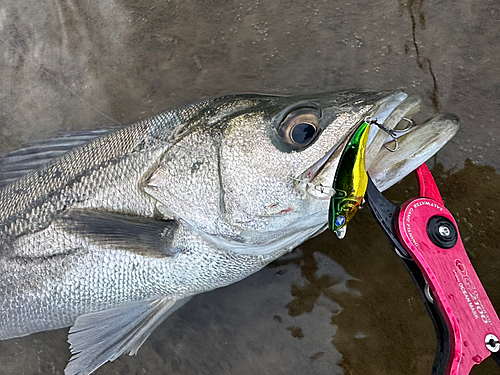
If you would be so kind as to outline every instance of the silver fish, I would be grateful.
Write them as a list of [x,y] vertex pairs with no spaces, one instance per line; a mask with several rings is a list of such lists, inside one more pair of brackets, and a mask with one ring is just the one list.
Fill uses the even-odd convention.
[[[74,134],[38,143],[6,155],[0,162],[0,243],[0,339],[7,339],[37,332],[71,326],[68,339],[73,355],[65,370],[66,375],[87,374],[124,353],[135,354],[154,329],[193,295],[229,285],[248,276],[326,228],[331,190],[339,158],[349,136],[367,115],[392,128],[417,111],[420,99],[400,92],[393,93],[362,90],[293,97],[254,95],[235,95],[206,100],[172,110],[124,127]],[[459,120],[453,115],[439,115],[401,137],[399,151],[390,154],[382,147],[388,135],[373,126],[366,157],[368,171],[379,187],[386,188],[399,180],[434,153],[456,133]]]

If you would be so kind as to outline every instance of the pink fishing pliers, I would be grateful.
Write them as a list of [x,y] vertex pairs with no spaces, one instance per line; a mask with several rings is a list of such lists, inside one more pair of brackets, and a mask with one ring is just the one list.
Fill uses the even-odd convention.
[[491,355],[500,367],[500,321],[467,255],[458,231],[457,224],[450,212],[445,208],[440,194],[433,178],[427,167],[424,163],[416,171],[419,187],[419,197],[411,199],[399,207],[388,201],[378,190],[370,179],[365,196],[377,220],[385,232],[392,247],[401,260],[417,286],[426,307],[433,321],[437,336],[437,351],[432,370],[432,375],[468,375],[473,367]]

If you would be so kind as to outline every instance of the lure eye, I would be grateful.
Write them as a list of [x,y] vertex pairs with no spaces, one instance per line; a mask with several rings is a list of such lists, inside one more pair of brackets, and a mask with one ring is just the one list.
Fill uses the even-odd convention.
[[310,108],[296,110],[288,114],[279,126],[278,133],[283,140],[292,146],[300,148],[307,146],[315,140],[320,132],[318,111]]
[[346,222],[346,220],[344,216],[337,216],[335,219],[335,224],[338,228],[339,227],[343,226]]

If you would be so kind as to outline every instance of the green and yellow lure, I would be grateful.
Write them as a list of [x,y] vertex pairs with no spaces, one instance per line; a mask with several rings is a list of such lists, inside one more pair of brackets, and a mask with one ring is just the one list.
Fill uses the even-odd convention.
[[365,152],[370,126],[371,125],[364,121],[354,133],[348,143],[340,159],[333,185],[335,193],[330,202],[329,215],[329,228],[333,230],[339,238],[343,238],[345,235],[347,223],[351,220],[363,202],[368,182],[368,178],[365,166]]

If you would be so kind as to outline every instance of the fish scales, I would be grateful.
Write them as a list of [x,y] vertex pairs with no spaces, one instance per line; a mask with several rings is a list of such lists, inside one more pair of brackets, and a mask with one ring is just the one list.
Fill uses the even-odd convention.
[[133,152],[139,152],[150,147],[167,147],[172,144],[169,140],[175,128],[178,135],[182,130],[182,124],[193,124],[205,107],[209,107],[213,100],[209,100],[159,114],[153,117],[116,130],[69,152],[60,158],[52,162],[46,167],[29,174],[0,190],[0,223],[8,220],[11,215],[17,215],[40,200],[46,195],[53,194],[57,191],[61,191],[62,187],[75,182],[79,177],[108,163],[115,163],[126,155]]
[[[226,279],[235,280],[242,278],[225,271],[226,277],[218,276],[211,278],[217,270],[248,269],[255,263],[257,270],[274,258],[256,256],[232,255],[222,251],[219,258],[203,251],[207,241],[200,239],[185,244],[180,230],[177,235],[177,243],[188,248],[187,257],[179,256],[173,261],[150,259],[131,253],[102,250],[103,246],[93,246],[87,239],[61,230],[53,223],[62,212],[77,208],[101,209],[147,217],[154,216],[154,200],[138,189],[140,181],[170,147],[175,147],[170,140],[171,131],[184,120],[196,124],[197,118],[204,118],[200,114],[213,101],[207,101],[159,115],[150,119],[119,129],[67,153],[44,168],[21,178],[0,191],[2,225],[1,230],[2,257],[0,261],[0,300],[4,303],[1,326],[7,336],[13,331],[24,333],[67,326],[73,323],[77,316],[130,301],[155,298],[162,295],[185,294],[227,284]],[[183,275],[197,275],[196,271],[188,272],[190,263],[198,267],[197,257],[207,260],[204,264],[213,264],[213,269],[205,266],[203,275],[189,283],[172,282],[183,278],[171,268],[183,269]],[[231,112],[235,105],[223,105],[223,112]],[[63,306],[64,313],[53,310],[53,306]],[[117,280],[111,288],[102,287],[110,284],[110,280]],[[18,300],[4,297],[8,294],[16,295]],[[22,307],[14,309],[7,308],[6,304]],[[181,153],[189,150],[180,145]],[[238,260],[244,263],[246,267],[238,266]],[[182,133],[177,127],[177,138]],[[211,287],[200,285],[200,280]],[[190,260],[184,265],[183,259]]]
[[[249,271],[256,271],[275,258],[270,256],[231,254],[223,251],[213,252],[206,252],[206,241],[200,238],[195,239],[178,232],[179,242],[189,248],[173,260],[167,262],[161,259],[148,259],[136,254],[105,250],[79,243],[78,239],[69,237],[65,240],[73,246],[67,253],[47,259],[26,260],[21,258],[15,258],[8,261],[0,260],[0,285],[3,291],[9,291],[14,298],[0,298],[0,327],[0,339],[8,337],[14,332],[23,334],[44,329],[55,329],[73,324],[77,316],[133,301],[148,300],[167,295],[181,295],[185,297],[197,292],[227,285],[247,276]],[[6,270],[17,273],[16,280],[29,279],[29,283],[7,282],[3,276]],[[39,240],[46,238],[41,232]],[[109,282],[115,278],[118,282]],[[12,309],[12,304],[18,308]],[[28,263],[30,270],[26,269]]]

